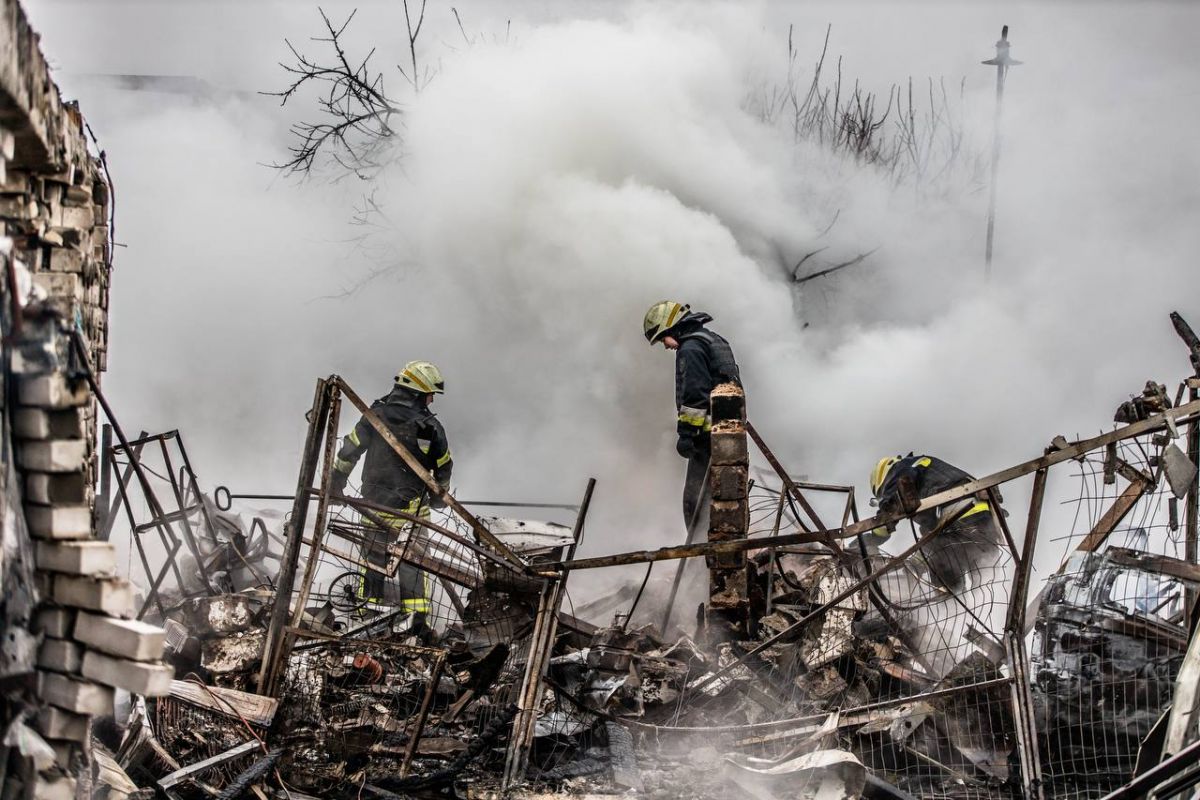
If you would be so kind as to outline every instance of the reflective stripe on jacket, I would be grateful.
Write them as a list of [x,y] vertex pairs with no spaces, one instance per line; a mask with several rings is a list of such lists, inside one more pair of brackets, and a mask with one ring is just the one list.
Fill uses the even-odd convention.
[[713,389],[722,382],[740,383],[740,372],[729,343],[723,337],[703,326],[712,319],[707,313],[697,312],[690,315],[677,326],[673,335],[680,342],[676,355],[676,383],[677,433],[682,436],[702,435],[711,428],[710,404],[709,397]]
[[[366,455],[361,481],[363,498],[371,502],[402,510],[426,495],[427,487],[365,419],[360,419],[351,432],[346,436],[334,462],[334,470],[348,476],[359,459]],[[421,465],[431,472],[439,484],[445,489],[449,486],[453,465],[447,438],[441,423],[424,405],[422,395],[404,387],[396,386],[389,395],[373,403],[372,410],[383,422],[400,443],[413,454]]]

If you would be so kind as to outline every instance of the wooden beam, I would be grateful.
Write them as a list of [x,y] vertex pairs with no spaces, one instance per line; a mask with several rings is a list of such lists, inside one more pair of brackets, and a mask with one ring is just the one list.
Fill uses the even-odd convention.
[[271,725],[278,707],[278,700],[271,697],[220,687],[202,686],[192,681],[172,680],[169,694],[173,698],[205,708],[235,719],[243,719],[250,723],[266,727]]
[[232,761],[240,757],[262,749],[262,743],[257,740],[251,740],[210,758],[200,761],[164,776],[157,783],[160,788],[165,791],[210,769]]
[[1151,488],[1151,484],[1139,479],[1128,485],[1122,493],[1108,509],[1094,527],[1084,538],[1076,548],[1076,552],[1093,552],[1101,546],[1115,528],[1126,516],[1133,507],[1147,492]]

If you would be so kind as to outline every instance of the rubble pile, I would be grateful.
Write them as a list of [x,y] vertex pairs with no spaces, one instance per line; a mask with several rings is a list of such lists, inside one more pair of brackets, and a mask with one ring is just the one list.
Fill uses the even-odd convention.
[[[4,754],[0,796],[44,800],[166,797],[170,800],[548,796],[883,798],[1072,798],[1112,791],[1173,797],[1200,781],[1193,770],[1200,673],[1197,463],[1200,451],[1200,341],[1178,314],[1171,316],[1196,368],[1173,395],[1155,380],[1116,409],[1117,429],[1077,443],[1058,436],[1039,458],[860,520],[852,487],[795,483],[749,422],[741,386],[722,383],[710,396],[712,454],[697,541],[664,549],[577,559],[594,480],[573,512],[575,525],[474,515],[427,474],[421,479],[448,510],[424,517],[331,490],[331,468],[343,398],[380,432],[388,430],[339,376],[319,380],[294,494],[257,496],[292,504],[275,522],[233,514],[229,490],[203,493],[178,430],[127,440],[98,386],[106,365],[113,195],[102,154],[91,154],[78,108],[62,101],[17,0],[0,1],[0,320],[6,351],[0,489]],[[668,629],[630,622],[643,591],[630,587],[581,605],[611,616],[582,619],[563,610],[566,583],[579,570],[703,558],[708,596],[686,629],[670,625],[675,594],[651,615]],[[939,581],[924,549],[943,521],[897,555],[867,549],[863,536],[908,518],[947,519],[987,511],[1008,548],[986,567]],[[1029,603],[1048,469],[1069,460],[1106,486],[1126,483],[1084,531],[1071,531],[1066,558]],[[1033,475],[1025,530],[1010,531],[997,488]],[[803,492],[832,492],[845,501],[840,526],[823,523]],[[137,585],[118,574],[114,530],[137,556]],[[763,497],[752,496],[752,441],[771,468]],[[755,512],[775,507],[773,528],[753,531]],[[413,454],[381,432],[386,443],[415,473]],[[368,598],[367,576],[389,585]],[[110,424],[97,437],[98,403]],[[403,567],[411,580],[402,596],[397,575]]]
[[[270,542],[295,542],[295,531],[265,532],[256,551],[237,517],[205,514],[185,502],[174,513],[193,521],[202,559],[250,562],[224,573],[219,587],[196,580],[196,561],[187,562],[182,583],[159,590],[163,624],[177,678],[163,697],[138,700],[116,762],[140,787],[153,786],[175,798],[234,797],[251,789],[296,797],[471,797],[620,794],[697,800],[730,796],[1006,798],[1025,794],[1035,770],[1047,796],[1074,797],[1128,781],[1146,737],[1167,711],[1189,647],[1183,598],[1200,584],[1200,567],[1142,551],[1099,546],[1121,519],[1106,512],[1026,614],[1011,577],[1020,560],[990,558],[955,591],[937,584],[917,545],[895,557],[806,529],[792,505],[794,532],[755,539],[733,530],[742,513],[713,515],[721,531],[707,543],[671,549],[670,558],[727,553],[710,561],[709,589],[720,601],[697,609],[694,627],[665,636],[655,625],[629,623],[641,591],[580,605],[607,609],[614,621],[598,626],[563,612],[558,589],[572,570],[654,560],[654,552],[573,559],[577,531],[543,522],[492,517],[418,525],[390,547],[391,571],[407,560],[438,580],[442,599],[426,612],[407,612],[393,599],[365,600],[360,590],[365,563],[352,560],[366,525],[341,510],[329,521],[326,541],[314,535],[319,520],[300,534],[316,564],[294,563],[307,582],[294,587],[276,689],[263,689],[272,656],[268,633],[281,611],[271,586],[252,585],[268,559],[285,561]],[[1129,494],[1180,483],[1124,465]],[[747,508],[762,501],[727,485],[713,502]],[[744,452],[733,442],[734,463],[716,477],[746,476]],[[797,486],[760,487],[780,509]],[[1036,629],[1035,645],[1027,661],[1021,632]],[[1058,440],[1050,451],[1072,458],[1072,444]],[[472,524],[488,532],[470,545]],[[870,530],[874,519],[841,530]]]

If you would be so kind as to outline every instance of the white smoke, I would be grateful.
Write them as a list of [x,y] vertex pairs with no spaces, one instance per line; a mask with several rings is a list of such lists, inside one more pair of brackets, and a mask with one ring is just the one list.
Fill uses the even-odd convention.
[[[600,479],[587,551],[666,545],[681,538],[679,495],[684,463],[673,453],[672,359],[640,338],[640,316],[653,300],[676,296],[712,313],[742,362],[752,418],[787,466],[816,480],[859,485],[879,455],[929,451],[980,475],[1039,453],[1053,435],[1095,432],[1122,398],[1149,378],[1176,379],[1187,364],[1164,315],[1174,307],[1197,319],[1195,151],[1189,139],[1196,117],[1194,64],[1186,40],[1195,9],[1156,5],[1135,14],[1107,4],[995,9],[844,5],[806,11],[796,30],[802,59],[815,59],[827,21],[834,22],[834,50],[849,50],[844,69],[878,90],[909,75],[965,75],[966,132],[979,144],[988,142],[994,73],[979,65],[1002,21],[1013,23],[1014,55],[1028,61],[1009,78],[995,281],[981,281],[985,192],[921,204],[866,168],[857,170],[756,121],[746,104],[747,93],[783,75],[789,7],[720,5],[564,11],[548,22],[535,7],[516,4],[511,36],[480,36],[472,47],[457,39],[446,9],[431,8],[435,77],[419,97],[407,97],[402,166],[382,184],[403,259],[343,299],[319,300],[358,284],[374,268],[342,240],[357,185],[296,187],[259,165],[282,156],[287,119],[252,98],[209,103],[81,88],[82,107],[108,148],[117,182],[120,250],[114,280],[110,391],[128,428],[182,428],[204,480],[252,490],[290,491],[314,377],[339,371],[367,397],[384,393],[398,364],[419,356],[442,365],[450,390],[437,404],[456,453],[458,494],[479,499],[572,500],[590,474]],[[168,41],[128,55],[83,44],[59,53],[55,41],[78,41],[84,5],[32,2],[48,51],[73,72],[189,71],[238,88],[273,88],[284,80],[270,63],[286,55],[278,39],[316,33],[311,9],[220,6],[149,11],[146,4],[113,4],[104,13],[133,25],[137,14],[153,14]],[[792,261],[825,243],[848,255],[881,246],[867,262],[792,294],[774,253]],[[354,30],[398,62],[403,38],[393,10],[367,5]],[[226,58],[210,59],[194,39],[217,45],[229,28],[238,31]],[[474,9],[480,29],[499,33],[505,15],[491,6]]]

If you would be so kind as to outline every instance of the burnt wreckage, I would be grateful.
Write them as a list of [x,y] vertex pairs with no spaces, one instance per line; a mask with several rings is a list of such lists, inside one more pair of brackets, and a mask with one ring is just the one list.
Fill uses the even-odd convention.
[[[854,487],[795,481],[746,418],[741,390],[729,384],[715,391],[706,541],[647,551],[579,557],[594,480],[577,503],[505,509],[559,521],[479,516],[449,494],[445,513],[412,517],[352,497],[334,503],[328,491],[342,403],[350,402],[406,462],[412,460],[343,379],[318,380],[296,492],[286,496],[202,491],[177,431],[107,444],[101,508],[104,532],[127,526],[144,595],[138,616],[163,626],[176,680],[121,710],[119,727],[97,726],[98,752],[127,777],[127,793],[152,789],[172,797],[484,797],[629,793],[650,797],[726,797],[736,793],[838,797],[1121,797],[1191,782],[1199,656],[1193,611],[1198,593],[1196,471],[1200,378],[1187,378],[1172,397],[1157,383],[1121,406],[1113,431],[1075,443],[1058,436],[1039,457],[921,501],[919,511],[951,508],[934,529],[920,534],[899,514],[860,519]],[[1001,486],[1009,508],[1025,513],[1023,527],[995,515],[1006,544],[995,558],[973,563],[961,588],[947,590],[924,563],[923,554],[970,497],[1002,509]],[[389,598],[363,598],[364,544],[382,512],[410,520],[413,527],[391,547],[387,576],[409,563],[426,574],[433,608],[420,622]],[[572,573],[634,565],[648,571],[622,588],[588,600],[566,595]],[[1041,530],[1049,474],[1055,466],[1080,485],[1068,531],[1055,515],[1053,536]],[[683,569],[702,560],[709,574],[705,599],[694,615],[679,608],[690,586]],[[889,552],[867,552],[858,536],[891,521],[900,525]],[[676,571],[669,592],[648,580],[657,561]],[[291,505],[246,519],[233,508]],[[752,447],[766,467],[751,467]],[[421,469],[432,494],[442,490]]]

